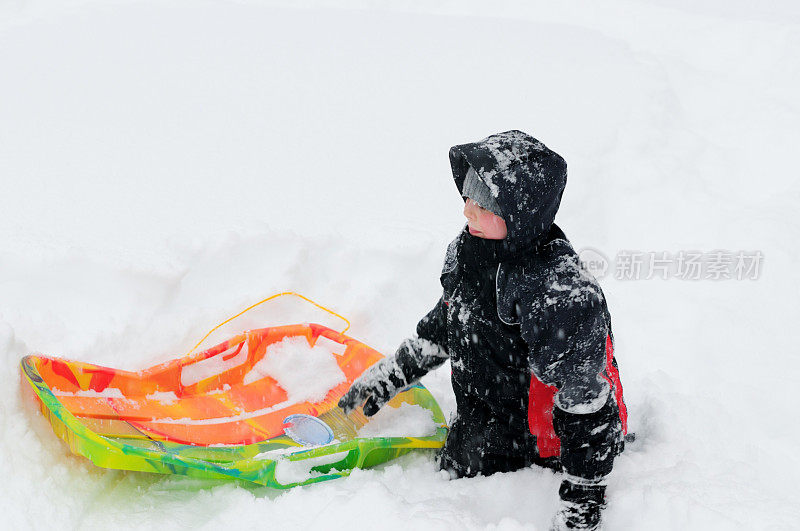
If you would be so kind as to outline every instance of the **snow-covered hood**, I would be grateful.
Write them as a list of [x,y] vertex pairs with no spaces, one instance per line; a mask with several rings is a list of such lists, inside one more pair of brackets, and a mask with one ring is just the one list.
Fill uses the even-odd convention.
[[503,245],[512,253],[532,247],[547,233],[554,221],[566,182],[566,163],[562,157],[528,134],[517,130],[513,130],[489,136],[478,142],[453,146],[449,153],[453,176],[460,194],[468,168],[472,166],[491,191],[499,205],[508,229],[508,235]]

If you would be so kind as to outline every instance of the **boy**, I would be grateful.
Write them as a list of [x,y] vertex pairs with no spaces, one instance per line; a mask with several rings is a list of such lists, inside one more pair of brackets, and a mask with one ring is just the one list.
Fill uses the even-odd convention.
[[584,269],[564,233],[553,222],[566,182],[566,161],[523,131],[511,131],[491,136],[479,142],[455,146],[449,150],[453,176],[465,203],[466,227],[448,247],[440,280],[444,291],[436,306],[418,323],[415,336],[404,341],[393,356],[379,361],[358,378],[338,404],[347,412],[362,404],[365,415],[372,415],[392,397],[450,358],[452,365],[452,382],[457,402],[457,410],[438,464],[456,478],[516,470],[536,463],[565,473],[559,492],[562,503],[553,523],[554,529],[598,529],[605,495],[604,480],[623,446],[627,415],[613,349],[610,320],[603,293],[594,277]]

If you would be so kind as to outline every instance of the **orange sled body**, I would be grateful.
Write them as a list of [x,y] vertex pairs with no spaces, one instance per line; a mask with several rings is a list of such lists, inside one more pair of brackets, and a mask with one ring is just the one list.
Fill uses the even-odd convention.
[[[37,355],[25,356],[20,365],[56,433],[69,444],[72,451],[103,467],[215,478],[237,478],[279,488],[315,482],[349,474],[353,468],[373,466],[417,448],[437,448],[443,445],[448,430],[441,410],[432,395],[421,385],[412,386],[393,399],[387,407],[418,406],[430,412],[433,429],[428,433],[396,437],[358,437],[359,429],[369,421],[358,410],[346,416],[335,404],[357,376],[384,356],[361,342],[315,323],[258,329],[240,334],[210,349],[136,372],[132,372]],[[290,337],[305,337],[310,347],[321,346],[330,352],[347,380],[332,387],[322,401],[293,403],[279,383],[270,376],[246,377],[264,357],[269,346]],[[293,414],[309,415],[324,422],[333,434],[333,442],[318,446],[303,445],[285,434],[284,419]]]

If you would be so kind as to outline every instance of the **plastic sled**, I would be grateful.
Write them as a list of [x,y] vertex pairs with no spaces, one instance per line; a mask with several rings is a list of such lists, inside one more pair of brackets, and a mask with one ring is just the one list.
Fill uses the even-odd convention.
[[[443,414],[432,395],[421,385],[412,386],[395,397],[386,407],[399,407],[405,403],[426,408],[433,419],[429,435],[414,437],[358,437],[358,431],[370,420],[358,409],[346,416],[335,404],[357,376],[383,356],[375,350],[339,332],[315,323],[265,328],[242,333],[217,346],[137,372],[132,372],[37,355],[25,356],[20,366],[54,432],[68,444],[72,452],[90,459],[95,465],[106,468],[174,474],[213,479],[239,479],[276,488],[286,488],[346,476],[355,468],[366,468],[382,463],[418,448],[440,448],[448,432]],[[288,404],[286,391],[271,377],[245,378],[256,363],[263,358],[268,346],[291,336],[305,337],[310,346],[321,345],[330,351],[347,379],[330,390],[322,401]]]

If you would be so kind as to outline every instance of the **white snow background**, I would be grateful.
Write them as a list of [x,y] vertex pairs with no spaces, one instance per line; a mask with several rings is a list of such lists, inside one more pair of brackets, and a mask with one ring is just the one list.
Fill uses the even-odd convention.
[[[570,176],[557,221],[578,249],[591,246],[612,257],[619,251],[760,250],[765,257],[758,281],[602,280],[613,318],[622,381],[637,441],[618,460],[608,488],[607,529],[799,529],[798,365],[798,146],[800,142],[800,8],[796,2],[700,1],[517,2],[437,1],[167,1],[161,2],[7,0],[0,3],[0,511],[6,528],[89,529],[312,529],[546,529],[557,505],[558,476],[538,469],[450,482],[435,470],[431,454],[419,453],[343,479],[286,491],[101,469],[73,455],[21,398],[18,362],[26,353],[37,352],[134,370],[182,355],[216,323],[277,290],[296,290],[351,318],[353,336],[389,355],[440,296],[438,277],[446,246],[463,225],[462,205],[449,174],[448,147],[512,128],[527,131],[567,158]],[[310,320],[342,326],[309,305],[283,300],[236,320],[217,339],[237,329]],[[447,365],[423,379],[448,413],[454,406]]]

